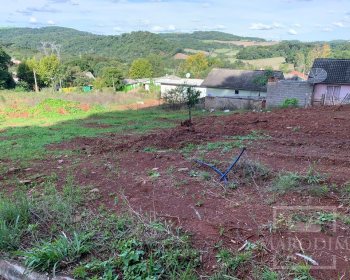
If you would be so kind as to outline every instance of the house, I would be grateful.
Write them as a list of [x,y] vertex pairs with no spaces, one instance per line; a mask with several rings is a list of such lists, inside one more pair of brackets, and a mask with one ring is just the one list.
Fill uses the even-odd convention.
[[219,69],[217,68],[212,70],[204,81],[201,87],[205,87],[207,96],[205,102],[206,108],[226,109],[231,108],[235,109],[243,108],[262,107],[262,101],[266,99],[267,91],[267,81],[276,81],[284,79],[283,73],[280,71],[258,70],[253,71],[247,70]]
[[196,90],[200,91],[200,98],[204,98],[206,95],[206,88],[202,87],[203,80],[201,79],[193,79],[181,78],[174,76],[166,76],[168,77],[159,78],[155,80],[156,84],[160,85],[161,96],[162,98],[171,90],[176,88],[180,86],[190,86],[194,88]]
[[336,105],[350,103],[350,59],[338,59],[320,58],[315,60],[312,68],[310,72],[308,81],[313,85],[312,105]]

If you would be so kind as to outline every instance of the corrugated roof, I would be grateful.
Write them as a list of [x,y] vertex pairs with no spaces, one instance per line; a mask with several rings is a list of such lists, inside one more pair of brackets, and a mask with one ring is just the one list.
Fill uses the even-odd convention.
[[191,86],[201,86],[202,82],[203,84],[203,79],[173,79],[165,78],[161,78],[156,80],[157,83],[168,85],[186,85],[184,84]]
[[327,76],[326,80],[321,83],[334,84],[350,84],[350,59],[335,59],[323,58],[319,58],[315,60],[312,68],[319,68],[323,69],[327,72]]
[[[204,81],[202,85],[203,87],[214,88],[228,89],[243,90],[267,92],[267,85],[260,85],[257,81],[258,78],[265,75],[267,72],[267,70],[257,70],[253,71],[245,70],[221,69],[213,69],[208,76]],[[283,73],[280,71],[273,71],[273,77],[280,79],[284,79]]]

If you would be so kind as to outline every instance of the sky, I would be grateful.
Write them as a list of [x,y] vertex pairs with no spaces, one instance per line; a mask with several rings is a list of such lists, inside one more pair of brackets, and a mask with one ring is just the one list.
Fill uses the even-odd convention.
[[215,30],[243,36],[254,36],[272,40],[296,40],[309,41],[343,39],[350,40],[350,0],[204,0],[66,0],[0,0],[0,27],[28,27],[37,28],[45,26],[62,26],[104,35],[118,35],[125,32],[144,30],[156,33],[167,32],[187,32]]

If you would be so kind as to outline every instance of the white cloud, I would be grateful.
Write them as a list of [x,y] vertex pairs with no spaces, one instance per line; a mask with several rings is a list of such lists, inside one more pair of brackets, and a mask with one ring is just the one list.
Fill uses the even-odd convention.
[[163,26],[156,25],[151,28],[152,31],[157,33],[166,32],[173,32],[177,30],[175,26],[176,25],[170,25],[166,27],[164,26]]
[[175,25],[169,25],[168,28],[169,31],[176,31],[176,29]]
[[31,18],[30,16],[29,22],[32,24],[36,24],[37,22],[37,18],[33,16]]
[[337,27],[344,27],[344,24],[341,22],[333,22],[332,24]]
[[254,30],[266,30],[279,29],[284,27],[284,25],[278,22],[273,22],[272,24],[268,25],[269,24],[257,23],[252,23],[249,29]]
[[278,28],[283,28],[284,26],[284,25],[278,22],[274,22],[272,25],[272,27],[277,29]]
[[302,26],[302,25],[298,23],[296,23],[292,25],[294,26],[292,27],[301,28]]
[[217,31],[228,29],[227,28],[225,25],[219,24],[215,26],[214,29],[214,30],[218,30]]
[[249,29],[254,30],[269,30],[273,29],[273,26],[264,24],[262,23],[252,23],[250,27],[249,28]]
[[291,28],[288,30],[288,34],[291,35],[297,35],[298,33],[295,29]]
[[49,20],[48,19],[47,24],[51,25],[55,25],[55,22],[53,20]]
[[117,27],[113,27],[113,30],[118,33],[120,33],[124,30],[120,27],[116,26]]
[[324,32],[329,32],[333,31],[333,29],[329,27],[326,27],[321,30]]

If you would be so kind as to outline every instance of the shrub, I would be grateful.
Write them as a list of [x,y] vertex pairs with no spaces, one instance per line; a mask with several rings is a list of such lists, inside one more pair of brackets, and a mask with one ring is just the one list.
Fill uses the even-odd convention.
[[289,98],[285,99],[282,105],[283,108],[289,108],[298,107],[298,103],[299,103],[297,99],[295,98]]

